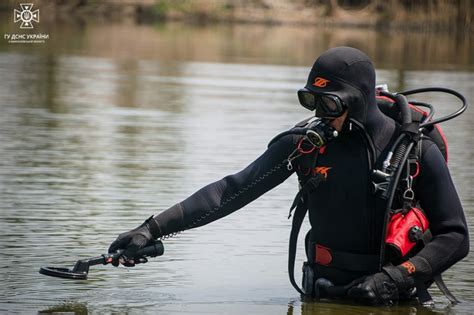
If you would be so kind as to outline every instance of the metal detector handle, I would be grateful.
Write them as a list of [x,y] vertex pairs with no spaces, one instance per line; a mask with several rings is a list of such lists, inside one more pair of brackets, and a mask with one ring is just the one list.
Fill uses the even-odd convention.
[[[158,240],[154,243],[137,251],[137,252],[133,258],[148,257],[154,257],[163,255],[164,251],[164,247],[162,242]],[[121,249],[114,253],[108,254],[102,256],[102,263],[105,264],[111,263],[114,260],[118,258],[123,254],[125,250]]]
[[164,251],[164,247],[161,241],[155,241],[155,243],[139,250],[137,251],[136,256],[137,257],[154,257],[163,255]]

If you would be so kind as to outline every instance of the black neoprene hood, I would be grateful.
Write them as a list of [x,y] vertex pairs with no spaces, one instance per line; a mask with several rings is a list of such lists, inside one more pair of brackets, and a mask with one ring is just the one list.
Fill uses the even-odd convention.
[[390,118],[382,113],[377,105],[375,91],[376,77],[374,67],[369,57],[364,53],[357,49],[349,47],[337,47],[328,50],[321,55],[315,62],[309,74],[307,83],[305,88],[315,93],[332,94],[338,96],[348,106],[349,118],[358,122],[364,126],[367,133],[372,140],[378,155],[389,142],[391,137],[395,130],[395,122]]
[[375,71],[372,63],[368,56],[359,50],[349,47],[338,47],[327,50],[314,63],[307,80],[306,88],[315,93],[337,95],[348,107],[350,117],[365,125],[367,118],[367,110],[371,107],[375,107]]

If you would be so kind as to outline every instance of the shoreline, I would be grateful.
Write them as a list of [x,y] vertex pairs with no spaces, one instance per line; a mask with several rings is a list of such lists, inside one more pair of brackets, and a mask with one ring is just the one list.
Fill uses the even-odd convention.
[[[370,29],[389,31],[445,32],[474,35],[474,9],[469,0],[461,0],[456,5],[447,0],[427,1],[427,5],[403,4],[399,1],[366,0],[364,5],[341,6],[337,0],[316,1],[320,4],[312,4],[304,0],[241,0],[237,1],[225,0],[106,0],[102,1],[84,0],[67,2],[59,2],[43,0],[36,0],[34,5],[49,13],[42,15],[42,20],[48,22],[80,22],[97,21],[110,22],[123,21],[128,23],[153,24],[177,21],[194,24],[251,24],[268,25],[315,26]],[[16,7],[16,1],[10,0],[0,6],[0,10],[5,12]]]

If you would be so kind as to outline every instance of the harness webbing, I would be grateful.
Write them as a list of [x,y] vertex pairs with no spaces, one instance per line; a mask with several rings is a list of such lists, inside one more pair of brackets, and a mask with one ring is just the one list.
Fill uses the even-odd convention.
[[[310,192],[318,187],[319,185],[326,178],[321,174],[317,174],[312,177],[305,183],[296,196],[291,208],[290,209],[289,218],[294,208],[292,224],[292,228],[290,233],[288,257],[288,269],[289,277],[290,281],[293,286],[299,293],[304,294],[304,293],[299,287],[296,283],[294,277],[294,269],[296,254],[298,237],[301,226],[304,219],[308,210],[305,200],[306,195]],[[313,161],[313,164],[315,164],[316,157]]]
[[289,244],[288,259],[288,270],[289,278],[290,282],[295,289],[301,294],[305,294],[300,287],[296,284],[294,276],[294,270],[296,254],[297,246],[298,235],[303,221],[305,217],[308,210],[304,202],[300,202],[296,207],[293,217],[292,224],[292,228],[290,234]]
[[[441,274],[438,274],[432,277],[433,282],[437,285],[438,288],[445,296],[450,302],[450,303],[454,305],[459,303],[459,301],[451,292],[446,285],[443,279]],[[421,281],[415,281],[416,286],[417,294],[419,300],[422,304],[432,302],[432,299],[430,294],[425,283]],[[427,230],[422,237],[422,241],[425,247],[432,238],[431,230]]]

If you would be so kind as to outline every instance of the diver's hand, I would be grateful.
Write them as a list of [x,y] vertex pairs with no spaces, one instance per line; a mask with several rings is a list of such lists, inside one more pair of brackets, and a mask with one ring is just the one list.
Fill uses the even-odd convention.
[[128,267],[132,267],[136,264],[142,263],[146,263],[148,260],[144,257],[135,257],[138,250],[145,247],[153,242],[159,236],[160,230],[159,226],[155,219],[151,215],[146,221],[136,228],[130,231],[120,234],[114,242],[113,241],[108,250],[109,253],[114,253],[119,250],[123,250],[123,253],[116,259],[111,262],[115,266],[122,264]]
[[399,295],[414,286],[414,280],[405,273],[403,268],[391,266],[384,267],[382,272],[367,276],[361,283],[349,289],[348,296],[352,298],[357,302],[370,305],[391,305],[399,300]]

